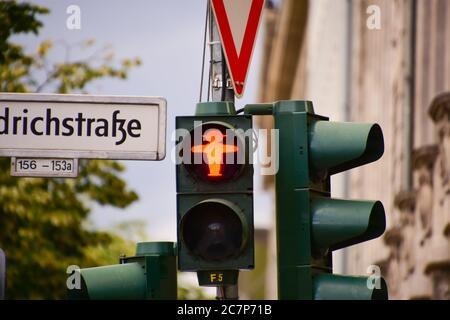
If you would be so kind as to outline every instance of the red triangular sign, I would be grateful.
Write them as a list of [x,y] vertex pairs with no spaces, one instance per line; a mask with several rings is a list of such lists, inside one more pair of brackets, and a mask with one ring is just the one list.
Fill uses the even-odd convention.
[[222,42],[223,47],[227,61],[236,97],[241,97],[244,91],[246,79],[258,29],[260,23],[263,7],[264,9],[264,0],[211,0],[212,5]]

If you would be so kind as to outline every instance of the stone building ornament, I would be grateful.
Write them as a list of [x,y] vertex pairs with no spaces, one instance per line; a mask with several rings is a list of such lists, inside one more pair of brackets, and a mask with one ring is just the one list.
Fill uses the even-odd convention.
[[413,152],[412,159],[412,163],[417,185],[416,210],[417,215],[416,218],[416,222],[418,220],[420,228],[418,229],[419,233],[419,242],[422,247],[426,240],[431,237],[432,233],[433,205],[433,171],[438,153],[438,146],[434,145],[432,146],[425,146],[417,149]]
[[434,123],[435,123],[438,136],[438,142],[440,159],[439,163],[444,190],[444,194],[449,195],[450,193],[450,91],[437,96],[432,102],[429,110],[429,114]]
[[400,210],[400,226],[399,231],[401,234],[402,241],[401,246],[392,248],[399,251],[398,255],[400,259],[400,273],[403,280],[408,279],[415,269],[416,265],[416,254],[414,239],[416,236],[416,224],[415,213],[417,192],[413,191],[404,191],[406,192],[401,192],[394,198],[394,205]]

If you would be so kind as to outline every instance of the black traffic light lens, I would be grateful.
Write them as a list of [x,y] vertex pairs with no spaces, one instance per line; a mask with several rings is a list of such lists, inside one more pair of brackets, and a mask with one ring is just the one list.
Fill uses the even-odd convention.
[[191,132],[191,139],[186,141],[191,146],[186,146],[184,150],[190,150],[191,154],[190,164],[185,164],[187,170],[202,180],[212,182],[223,182],[237,177],[242,170],[245,164],[245,140],[238,136],[235,130],[230,126],[219,123],[212,122],[210,123],[205,123],[195,128]]
[[183,218],[182,223],[181,235],[188,250],[194,255],[206,261],[213,262],[221,262],[239,255],[244,240],[243,229],[243,224],[237,213],[230,207],[225,204],[217,202],[209,201],[200,204],[189,210]]

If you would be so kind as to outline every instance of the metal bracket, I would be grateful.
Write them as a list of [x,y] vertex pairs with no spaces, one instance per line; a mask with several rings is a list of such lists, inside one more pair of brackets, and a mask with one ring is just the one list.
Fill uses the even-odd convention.
[[221,44],[221,42],[219,41],[211,41],[206,43],[210,46],[211,46],[219,44]]
[[[217,74],[213,80],[212,84],[212,88],[216,90],[221,89],[223,85],[222,77],[219,73],[218,76]],[[233,88],[232,83],[230,78],[227,78],[226,84],[226,88],[228,89],[232,89]]]

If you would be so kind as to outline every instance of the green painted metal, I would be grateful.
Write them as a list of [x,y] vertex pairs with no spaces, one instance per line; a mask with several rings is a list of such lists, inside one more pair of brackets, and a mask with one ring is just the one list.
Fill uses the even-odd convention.
[[312,197],[311,201],[312,223],[312,236],[313,250],[318,251],[332,250],[336,250],[362,242],[376,238],[383,234],[385,230],[386,224],[384,207],[380,201],[360,201],[333,199],[322,197]]
[[284,100],[282,101],[278,101],[274,103],[274,105],[273,112],[275,116],[277,115],[291,113],[303,112],[308,113],[312,115],[314,114],[314,109],[312,101],[296,100]]
[[383,155],[384,149],[384,144],[382,130],[378,124],[353,123],[343,123],[323,121],[317,121],[312,123],[309,132],[311,166],[316,170],[321,170],[326,169],[330,175],[351,169],[378,160]]
[[136,256],[123,259],[125,263],[114,265],[82,269],[78,271],[81,278],[81,289],[76,289],[68,290],[68,299],[75,299],[104,300],[154,299],[176,299],[177,295],[176,260],[174,249],[174,243],[168,242],[159,242],[154,243],[138,243]]
[[235,106],[233,102],[223,101],[220,101],[216,102],[206,102],[198,103],[196,106],[195,116],[217,116],[232,115],[236,115],[236,113]]
[[168,299],[173,300],[177,299],[177,280],[176,257],[172,252],[172,255],[148,255],[144,256],[145,262],[145,270],[147,282],[146,295],[145,299],[160,300],[166,300]]
[[273,104],[271,103],[269,104],[249,104],[244,107],[244,114],[255,115],[273,115]]
[[332,271],[331,251],[375,238],[383,233],[385,228],[384,208],[379,201],[351,201],[330,199],[330,175],[337,173],[377,160],[382,156],[384,149],[383,135],[380,127],[375,124],[341,123],[329,122],[327,118],[315,114],[311,101],[280,101],[273,104],[249,105],[244,108],[246,114],[259,115],[273,113],[275,126],[279,134],[279,170],[276,176],[276,188],[278,271],[278,299],[362,299],[387,298],[387,291],[369,291],[366,286],[367,278],[352,278],[329,275]]
[[283,100],[273,103],[247,104],[244,108],[244,113],[250,115],[274,115],[283,113],[287,113],[304,112],[314,114],[314,109],[312,101],[294,100]]
[[317,300],[388,300],[388,292],[386,283],[384,279],[380,277],[379,280],[379,288],[376,287],[369,277],[363,277],[343,276],[327,274],[319,274],[314,277],[314,299]]
[[275,128],[279,130],[279,169],[276,176],[276,205],[277,213],[276,218],[277,240],[278,278],[278,299],[312,299],[313,287],[310,268],[311,260],[311,223],[309,195],[308,144],[308,115],[306,110],[313,110],[311,102],[305,101],[283,101],[274,104],[274,112]]
[[174,243],[172,242],[139,242],[141,243],[137,243],[136,252],[136,256],[154,255],[167,256],[174,256],[175,254],[174,247]]
[[73,289],[68,292],[72,295],[68,298],[88,299],[92,300],[139,299],[143,299],[146,295],[146,277],[144,272],[145,266],[141,263],[131,263],[91,268],[81,269],[80,272],[82,283],[81,290]]
[[[196,176],[190,171],[188,166],[181,163],[176,165],[177,199],[177,234],[178,270],[183,271],[199,271],[199,282],[208,283],[200,280],[200,275],[210,274],[219,270],[235,271],[241,269],[254,269],[254,238],[253,215],[253,166],[250,160],[252,153],[252,118],[248,115],[236,116],[233,102],[211,102],[197,104],[196,116],[176,117],[176,129],[185,131],[186,135],[180,138],[177,144],[187,143],[188,147],[182,150],[190,150],[192,134],[199,125],[212,125],[217,124],[235,130],[235,135],[244,142],[246,152],[243,167],[234,177],[227,181],[206,181]],[[187,239],[197,224],[195,220],[204,214],[205,220],[209,212],[214,213],[218,207],[227,209],[219,210],[229,212],[230,219],[238,218],[242,226],[242,244],[235,254],[224,260],[220,259],[214,261],[210,258],[206,259],[204,253],[207,248],[197,248],[191,243],[197,243],[197,239]]]
[[[279,299],[297,299],[302,297],[310,300],[312,291],[312,279],[308,276],[312,271],[302,267],[311,265],[311,232],[310,227],[311,223],[310,216],[306,214],[301,214],[309,211],[309,196],[307,191],[295,191],[291,192],[283,191],[277,195],[277,214],[276,218],[277,226],[277,248],[278,270],[278,295]],[[295,211],[298,214],[288,214]],[[277,188],[279,184],[277,180]]]

